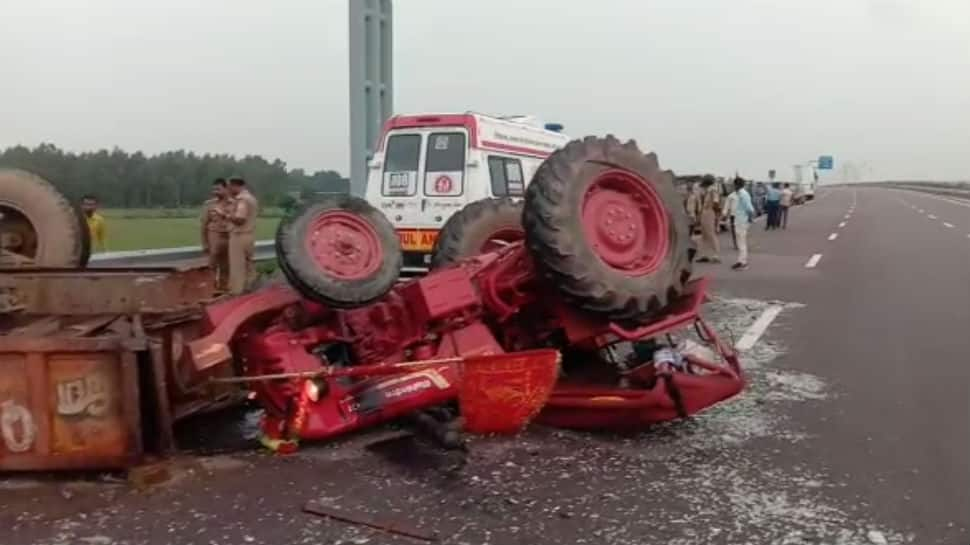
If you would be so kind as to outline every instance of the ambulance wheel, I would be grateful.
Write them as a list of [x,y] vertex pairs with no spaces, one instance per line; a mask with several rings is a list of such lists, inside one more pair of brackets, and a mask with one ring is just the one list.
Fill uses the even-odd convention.
[[688,220],[670,172],[660,171],[655,154],[643,155],[632,140],[624,144],[612,136],[604,138],[589,137],[571,142],[547,158],[530,182],[526,195],[523,217],[527,243],[537,264],[572,305],[619,322],[645,322],[681,294],[691,273],[690,242]]
[[42,266],[47,267],[82,267],[87,263],[90,253],[90,236],[86,222],[79,210],[49,182],[34,174],[16,169],[0,169],[0,267]]
[[307,298],[336,308],[351,308],[365,305],[385,295],[398,280],[402,263],[402,252],[397,234],[385,215],[362,199],[348,195],[334,195],[315,201],[281,222],[276,234],[276,249],[280,267],[290,284]]
[[449,218],[440,231],[432,252],[431,269],[443,267],[475,255],[495,250],[515,241],[522,240],[524,234],[522,226],[522,204],[508,198],[489,198],[470,203]]

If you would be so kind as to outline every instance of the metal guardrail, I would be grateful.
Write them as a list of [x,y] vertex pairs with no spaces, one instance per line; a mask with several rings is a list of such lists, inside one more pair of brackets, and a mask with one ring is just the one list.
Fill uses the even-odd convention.
[[[93,254],[88,263],[93,266],[128,265],[157,265],[175,262],[206,258],[201,246],[180,247],[159,249],[108,252]],[[264,240],[255,242],[254,260],[259,261],[265,261],[275,259],[275,244],[273,240]]]

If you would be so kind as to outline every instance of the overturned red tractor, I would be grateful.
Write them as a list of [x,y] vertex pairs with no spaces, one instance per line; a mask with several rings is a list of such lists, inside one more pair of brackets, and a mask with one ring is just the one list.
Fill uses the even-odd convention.
[[[698,312],[705,295],[705,279],[691,279],[691,255],[688,224],[669,172],[661,171],[653,154],[644,155],[633,142],[591,137],[570,143],[547,159],[530,182],[524,202],[494,200],[475,202],[449,219],[439,237],[430,274],[401,282],[401,250],[395,231],[383,214],[363,200],[348,196],[329,197],[311,204],[281,224],[276,241],[280,265],[290,285],[276,285],[210,306],[206,316],[211,333],[191,343],[189,352],[199,370],[233,359],[265,408],[263,432],[271,440],[322,439],[426,409],[454,405],[463,381],[463,359],[484,354],[502,354],[545,348],[559,350],[563,360],[554,389],[544,396],[537,422],[573,428],[632,429],[696,413],[741,391],[743,381],[735,352],[717,337]],[[496,373],[492,390],[508,401],[534,394],[511,374]],[[691,328],[708,356],[678,349],[674,334]]]

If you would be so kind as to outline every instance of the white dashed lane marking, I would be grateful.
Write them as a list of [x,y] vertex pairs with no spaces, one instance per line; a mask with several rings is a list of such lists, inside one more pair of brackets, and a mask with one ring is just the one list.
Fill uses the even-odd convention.
[[841,228],[843,228],[846,224],[848,222],[844,221],[840,223],[839,223],[838,227]]
[[806,262],[805,267],[808,268],[815,268],[820,260],[823,254],[815,254]]
[[831,233],[828,238],[829,241],[835,240],[838,236],[838,234],[836,233]]
[[938,219],[938,217],[934,215],[931,214],[927,216],[929,219],[934,220]]
[[748,328],[735,346],[736,350],[743,351],[750,350],[755,344],[772,322],[784,308],[782,305],[774,305],[765,309],[756,321]]
[[951,229],[955,227],[953,224],[947,222],[943,222],[943,225],[948,228],[952,228]]
[[926,212],[922,209],[920,209],[917,211],[921,214],[925,213]]

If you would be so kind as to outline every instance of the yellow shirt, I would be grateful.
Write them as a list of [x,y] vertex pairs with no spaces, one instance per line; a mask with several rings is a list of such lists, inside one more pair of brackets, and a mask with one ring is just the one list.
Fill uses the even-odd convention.
[[89,216],[86,216],[87,225],[89,229],[92,249],[94,251],[106,251],[105,238],[105,221],[103,216],[95,212]]

